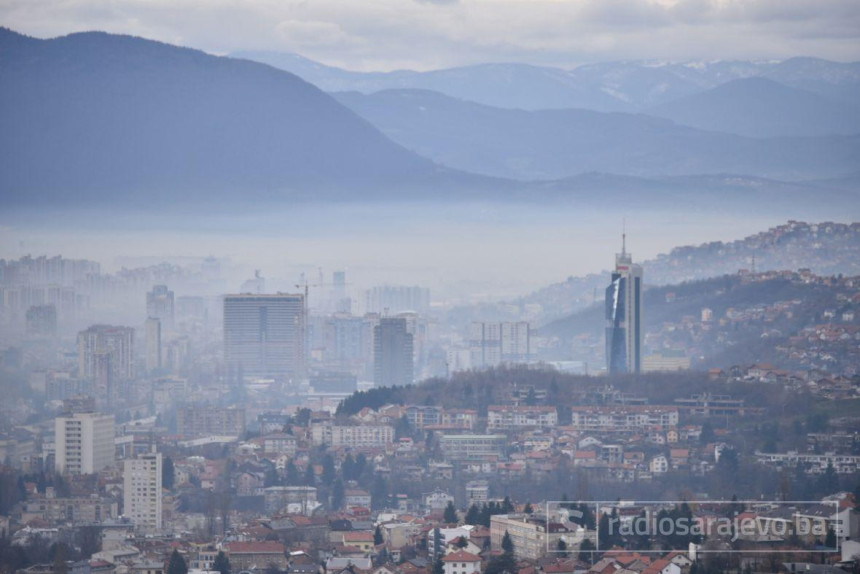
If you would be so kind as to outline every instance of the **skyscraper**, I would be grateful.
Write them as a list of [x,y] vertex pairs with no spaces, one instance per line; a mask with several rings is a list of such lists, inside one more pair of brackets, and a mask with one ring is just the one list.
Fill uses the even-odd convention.
[[114,463],[115,447],[114,416],[95,413],[75,413],[58,416],[55,420],[55,470],[62,474],[93,474]]
[[167,285],[154,285],[152,291],[146,294],[147,310],[147,317],[156,318],[161,320],[162,327],[168,331],[172,331],[174,324],[175,311],[174,300],[174,292],[168,289]]
[[224,296],[224,327],[225,361],[228,367],[249,376],[275,376],[300,377],[304,375],[305,363],[305,338],[306,312],[304,296],[300,294],[243,294]]
[[146,351],[146,359],[145,364],[147,372],[152,373],[161,369],[163,365],[161,338],[161,320],[154,317],[149,317],[145,323]]
[[626,252],[626,233],[622,241],[622,252],[616,255],[615,271],[611,275],[611,283],[606,290],[605,304],[606,312],[606,352],[607,370],[610,374],[629,373],[637,373],[641,370],[643,334],[642,290],[643,270],[641,266],[632,262],[632,255]]
[[150,533],[156,533],[162,529],[162,453],[152,452],[124,461],[123,476],[124,490],[124,516],[130,519],[137,530]]
[[134,365],[134,328],[105,325],[94,325],[78,333],[77,341],[78,345],[78,360],[79,374],[81,378],[91,379],[95,377],[98,370],[99,356],[105,353],[110,355],[110,373],[114,380],[126,380],[133,379],[135,374]]
[[406,318],[382,318],[379,323],[374,329],[374,382],[377,387],[384,386],[407,385],[412,384],[414,375],[413,348],[413,335],[408,332]]

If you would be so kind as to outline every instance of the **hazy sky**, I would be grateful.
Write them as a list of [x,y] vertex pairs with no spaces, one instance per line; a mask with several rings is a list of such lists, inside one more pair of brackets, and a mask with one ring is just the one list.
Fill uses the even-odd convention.
[[428,69],[486,61],[510,61],[568,66],[583,62],[625,59],[781,59],[802,54],[843,61],[860,60],[860,1],[856,0],[0,0],[0,24],[37,37],[52,37],[75,31],[94,30],[131,34],[220,53],[242,50],[271,50],[295,52],[326,63],[357,70]]

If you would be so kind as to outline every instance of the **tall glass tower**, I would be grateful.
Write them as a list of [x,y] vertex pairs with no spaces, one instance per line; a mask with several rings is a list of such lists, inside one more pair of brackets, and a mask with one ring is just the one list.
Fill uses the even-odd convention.
[[632,255],[626,252],[626,233],[622,237],[622,252],[616,255],[615,270],[612,274],[610,284],[606,290],[605,304],[606,310],[606,351],[607,370],[610,374],[629,373],[638,373],[641,369],[642,350],[644,333],[642,302],[642,290],[643,270],[641,266],[632,263]]

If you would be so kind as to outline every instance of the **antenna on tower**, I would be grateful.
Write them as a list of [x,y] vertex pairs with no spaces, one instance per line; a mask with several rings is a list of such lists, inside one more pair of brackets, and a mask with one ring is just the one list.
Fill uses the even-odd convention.
[[626,255],[626,218],[623,218],[622,223],[622,255]]

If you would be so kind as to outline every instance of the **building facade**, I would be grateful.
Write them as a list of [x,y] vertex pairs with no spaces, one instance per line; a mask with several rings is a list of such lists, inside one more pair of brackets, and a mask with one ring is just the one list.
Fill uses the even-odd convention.
[[408,332],[406,318],[382,318],[379,323],[374,329],[374,382],[376,387],[387,386],[402,386],[412,384],[414,375],[413,335]]
[[642,351],[644,336],[643,307],[642,302],[643,268],[632,262],[632,255],[626,252],[626,237],[625,235],[621,254],[616,254],[615,270],[611,276],[611,284],[606,288],[605,305],[606,324],[605,337],[605,353],[608,374],[639,373],[642,369]]
[[95,413],[75,413],[59,416],[55,420],[55,470],[62,474],[78,475],[96,473],[113,464],[115,459],[115,445],[114,416]]
[[161,453],[154,452],[141,455],[134,459],[128,459],[124,461],[123,481],[124,485],[124,516],[130,519],[138,530],[149,533],[159,532],[162,528],[162,457]]
[[306,309],[304,296],[300,294],[243,294],[224,296],[224,351],[227,368],[247,376],[259,377],[280,376],[299,379],[305,372],[305,353]]

